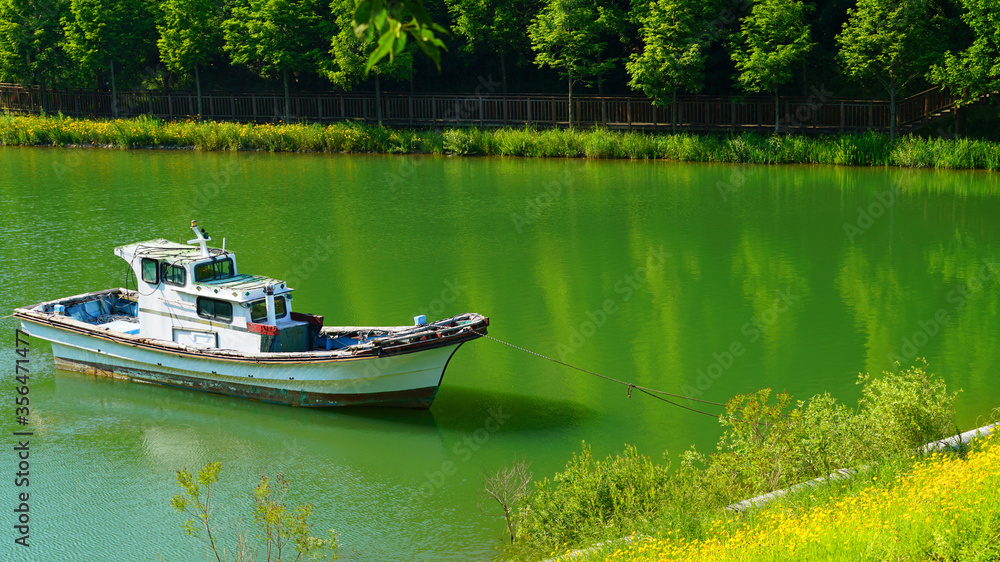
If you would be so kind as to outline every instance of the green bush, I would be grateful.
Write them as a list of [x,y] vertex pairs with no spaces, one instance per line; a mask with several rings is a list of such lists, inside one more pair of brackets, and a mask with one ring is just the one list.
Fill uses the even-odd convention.
[[667,467],[655,464],[647,457],[639,454],[635,447],[626,445],[623,453],[600,460],[594,460],[590,447],[584,442],[582,452],[574,455],[563,472],[537,483],[528,503],[522,510],[521,540],[545,548],[551,548],[586,537],[601,536],[610,531],[617,533],[632,527],[640,520],[648,521],[654,516],[664,498],[668,474]]

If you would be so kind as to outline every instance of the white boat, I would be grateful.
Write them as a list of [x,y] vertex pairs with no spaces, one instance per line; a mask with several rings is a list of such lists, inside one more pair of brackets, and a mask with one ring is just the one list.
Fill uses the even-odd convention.
[[136,281],[136,290],[117,288],[67,297],[16,309],[14,313],[28,334],[51,342],[56,367],[68,370],[298,406],[320,407],[359,405],[430,408],[450,359],[462,343],[486,334],[489,319],[473,312],[430,323],[418,315],[414,325],[387,327],[323,327],[323,316],[292,312],[292,289],[278,279],[238,273],[234,252],[206,246],[211,238],[192,221],[196,237],[185,244],[159,239],[117,247],[114,253],[128,262]]

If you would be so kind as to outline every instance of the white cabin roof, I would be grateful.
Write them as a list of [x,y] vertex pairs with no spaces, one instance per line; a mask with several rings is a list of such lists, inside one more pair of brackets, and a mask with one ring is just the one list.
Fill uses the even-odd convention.
[[[115,254],[131,263],[137,258],[149,258],[166,261],[170,263],[186,263],[205,259],[199,247],[167,240],[160,238],[126,245],[115,248]],[[233,253],[217,248],[207,248],[211,258],[227,255],[233,256]]]
[[[200,247],[170,241],[162,238],[115,247],[115,254],[131,264],[133,270],[138,272],[138,262],[145,257],[176,265],[180,265],[215,260],[228,257],[235,263],[235,253],[217,248],[207,248],[208,256],[204,256]],[[288,293],[292,290],[281,280],[259,275],[237,274],[231,277],[195,282],[193,276],[186,287],[174,289],[188,294],[211,296],[237,302],[247,302],[265,298],[265,289],[269,284],[277,295]]]

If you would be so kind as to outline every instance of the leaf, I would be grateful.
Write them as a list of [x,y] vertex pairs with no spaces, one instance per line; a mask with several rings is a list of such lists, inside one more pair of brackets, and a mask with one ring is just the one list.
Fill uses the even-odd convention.
[[392,51],[395,39],[394,35],[384,34],[379,37],[378,46],[370,55],[365,69],[366,74],[383,58],[388,55],[392,61]]

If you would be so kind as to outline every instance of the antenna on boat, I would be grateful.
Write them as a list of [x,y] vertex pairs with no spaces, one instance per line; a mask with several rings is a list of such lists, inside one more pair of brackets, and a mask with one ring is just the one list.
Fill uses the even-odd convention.
[[196,239],[186,241],[189,244],[193,244],[197,243],[200,244],[201,252],[201,257],[209,257],[210,255],[207,248],[206,243],[211,240],[206,231],[197,227],[197,220],[191,220],[191,229],[196,233]]

